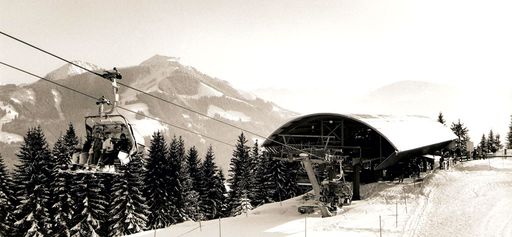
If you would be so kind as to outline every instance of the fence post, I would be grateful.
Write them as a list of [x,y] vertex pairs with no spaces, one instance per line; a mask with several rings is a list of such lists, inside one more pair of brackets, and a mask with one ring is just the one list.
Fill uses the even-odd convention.
[[222,236],[221,231],[221,219],[219,216],[219,237],[221,237]]
[[396,202],[396,227],[398,227],[398,199]]
[[202,233],[202,225],[200,220],[199,222],[199,228]]
[[408,213],[407,206],[407,195],[405,195],[405,205],[406,215]]
[[382,237],[382,228],[381,219],[381,215],[379,215],[379,229],[380,237]]
[[304,234],[305,237],[307,236],[307,215],[305,215],[305,221],[304,219],[305,227],[304,232],[305,236]]

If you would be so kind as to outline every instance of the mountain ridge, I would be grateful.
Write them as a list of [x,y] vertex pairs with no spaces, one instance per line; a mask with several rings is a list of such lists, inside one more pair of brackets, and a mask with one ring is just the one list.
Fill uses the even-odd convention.
[[[169,138],[175,135],[184,137],[187,147],[196,146],[201,151],[206,151],[207,146],[211,144],[218,158],[219,165],[227,170],[233,148],[208,139],[200,134],[218,139],[227,143],[234,144],[241,131],[198,114],[204,114],[234,125],[248,131],[266,136],[282,123],[296,114],[255,96],[251,98],[224,81],[209,76],[192,67],[180,64],[178,58],[156,55],[138,65],[118,69],[123,76],[122,83],[141,90],[151,95],[143,94],[122,86],[119,92],[121,98],[120,105],[138,113],[134,114],[120,109],[116,110],[128,119],[134,126],[135,136],[149,144],[150,136],[159,129]],[[29,127],[41,125],[51,145],[64,130],[63,123],[72,122],[82,141],[84,136],[83,117],[97,113],[97,108],[93,100],[40,80],[30,84],[21,86],[13,85],[0,86],[0,102],[6,109],[9,104],[10,112],[19,114],[3,121],[0,131],[22,137]],[[98,98],[103,95],[112,99],[110,82],[89,73],[80,73],[58,79],[60,83]],[[16,146],[19,146],[20,138],[14,143],[0,142],[0,150],[10,165],[14,164]],[[171,101],[176,104],[198,112],[194,113],[162,101]],[[154,117],[166,122],[162,123],[139,115]],[[251,140],[250,145],[257,139],[263,140],[246,133]],[[175,128],[180,127],[193,132],[188,132]],[[172,123],[175,127],[166,125],[165,123]],[[162,98],[163,100],[156,99],[152,96]]]

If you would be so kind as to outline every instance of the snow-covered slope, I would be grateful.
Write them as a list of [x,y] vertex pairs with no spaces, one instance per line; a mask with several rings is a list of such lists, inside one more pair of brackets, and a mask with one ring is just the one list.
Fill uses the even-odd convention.
[[[86,72],[87,71],[83,69],[78,67],[71,64],[66,64],[61,67],[47,74],[45,78],[53,80],[58,80],[66,78],[70,76],[81,74]],[[86,62],[77,60],[75,61],[71,61],[75,64],[80,65],[80,66],[93,71],[99,70],[101,69],[97,66],[93,64]]]
[[0,118],[0,142],[6,143],[9,144],[23,141],[23,137],[17,134],[8,132],[2,131],[2,127],[13,120],[18,116],[18,112],[16,111],[12,105],[0,101],[0,109],[6,114]]
[[262,237],[266,236],[275,237],[330,236],[337,237],[341,236],[372,237],[379,236],[382,230],[382,236],[512,236],[512,217],[508,213],[512,206],[512,160],[493,159],[466,162],[448,171],[438,170],[421,183],[413,183],[411,179],[406,179],[402,184],[383,182],[363,186],[363,201],[355,201],[349,206],[344,207],[341,213],[334,217],[322,218],[317,214],[306,216],[297,214],[297,206],[301,204],[300,197],[277,203],[268,204],[251,211],[246,215],[203,222],[187,222],[163,229],[130,235],[134,237],[171,236],[197,237],[202,236],[213,237],[217,236],[230,237]]

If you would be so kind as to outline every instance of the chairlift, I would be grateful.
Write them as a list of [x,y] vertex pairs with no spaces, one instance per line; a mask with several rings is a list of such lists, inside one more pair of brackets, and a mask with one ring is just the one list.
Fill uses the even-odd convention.
[[[112,102],[103,96],[95,103],[98,105],[98,115],[85,116],[85,122],[86,140],[79,154],[75,154],[72,160],[74,170],[78,172],[90,172],[95,173],[100,172],[117,173],[119,165],[125,165],[129,163],[134,155],[140,151],[143,146],[137,143],[131,124],[127,121],[125,117],[117,112],[117,106],[119,102],[119,87],[116,81],[122,79],[121,75],[115,67],[113,71],[105,71],[102,77],[111,81],[113,90],[114,101]],[[110,106],[109,110],[105,112],[105,106]]]

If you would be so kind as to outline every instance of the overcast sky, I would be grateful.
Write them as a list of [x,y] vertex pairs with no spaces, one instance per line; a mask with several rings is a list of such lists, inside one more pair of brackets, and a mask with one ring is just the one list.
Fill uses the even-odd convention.
[[[80,1],[20,1],[0,0],[0,29],[68,59],[85,61],[107,68],[136,65],[155,54],[180,57],[182,63],[193,66],[204,73],[228,81],[237,88],[252,91],[280,90],[280,105],[301,112],[308,112],[319,108],[317,104],[324,104],[328,110],[334,106],[322,102],[330,100],[329,95],[336,92],[348,97],[367,93],[384,85],[403,80],[417,80],[465,87],[475,89],[498,87],[512,88],[512,1],[431,0],[427,1],[399,0],[333,0],[309,1],[297,0],[219,1],[215,0],[115,1],[96,0]],[[0,35],[0,60],[44,76],[64,63]],[[34,78],[0,66],[0,84],[31,82]],[[510,111],[502,111],[500,116],[507,122]],[[300,100],[303,94],[309,105]]]
[[[0,15],[1,30],[70,59],[83,60],[106,68],[135,65],[155,54],[181,57],[183,63],[191,65],[208,74],[228,81],[240,88],[250,90],[257,88],[310,88],[313,81],[319,86],[323,83],[345,88],[348,82],[355,89],[368,90],[400,80],[421,80],[454,84],[462,82],[488,83],[501,80],[511,84],[512,46],[512,1],[455,1],[451,0],[427,1],[338,0],[306,1],[297,0],[277,1],[196,1],[192,0],[176,1],[15,1],[1,0]],[[1,60],[43,75],[61,65],[61,62],[1,36],[0,41]],[[8,69],[0,68],[0,84],[26,82],[34,79]]]

